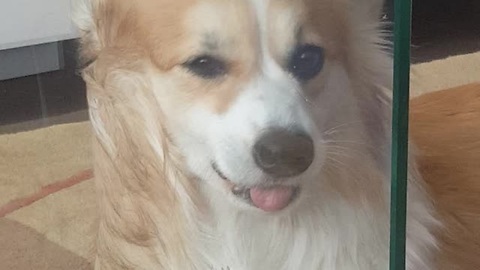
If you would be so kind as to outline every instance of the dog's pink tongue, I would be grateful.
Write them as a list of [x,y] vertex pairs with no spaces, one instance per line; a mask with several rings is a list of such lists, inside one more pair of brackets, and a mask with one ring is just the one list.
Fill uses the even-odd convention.
[[287,206],[290,202],[292,198],[294,191],[293,187],[280,186],[275,187],[263,188],[259,187],[251,188],[250,193],[251,200],[255,206],[263,210],[268,212],[272,212],[281,210]]

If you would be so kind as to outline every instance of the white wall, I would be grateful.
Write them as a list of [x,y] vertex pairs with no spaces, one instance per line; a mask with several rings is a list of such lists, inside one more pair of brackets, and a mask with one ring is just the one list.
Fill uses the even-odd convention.
[[0,50],[51,42],[77,37],[77,32],[71,20],[72,8],[72,3],[80,0],[0,0]]

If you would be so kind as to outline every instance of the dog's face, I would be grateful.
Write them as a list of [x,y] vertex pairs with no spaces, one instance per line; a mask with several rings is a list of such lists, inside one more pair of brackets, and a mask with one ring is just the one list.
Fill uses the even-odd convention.
[[348,72],[350,32],[344,11],[348,6],[345,1],[287,0],[183,0],[177,1],[157,0],[117,1],[117,12],[125,14],[118,31],[124,41],[116,41],[117,46],[137,47],[147,54],[155,68],[150,70],[148,75],[152,82],[151,88],[163,113],[166,130],[186,160],[187,166],[212,196],[223,196],[225,200],[247,210],[280,211],[292,203],[312,181],[322,181],[317,176],[327,160],[328,144],[327,131],[355,112],[351,101],[353,97]]
[[[168,120],[168,130],[186,158],[190,170],[203,181],[243,207],[259,208],[265,211],[275,211],[283,209],[302,193],[303,182],[312,181],[325,159],[326,148],[322,132],[326,127],[326,119],[333,117],[326,108],[338,106],[332,91],[342,96],[346,84],[341,69],[333,67],[339,56],[338,48],[332,46],[341,36],[336,33],[320,32],[301,1],[225,1],[185,1],[175,19],[177,31],[170,47],[158,52],[157,60],[162,63],[169,62],[166,71],[152,76],[155,80],[154,89]],[[158,35],[164,35],[161,28]]]

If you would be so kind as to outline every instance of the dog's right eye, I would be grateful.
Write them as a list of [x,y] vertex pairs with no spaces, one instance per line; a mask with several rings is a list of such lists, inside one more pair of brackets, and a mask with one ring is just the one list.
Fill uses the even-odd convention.
[[313,45],[307,44],[298,47],[292,54],[289,64],[289,71],[297,78],[303,81],[309,80],[316,76],[322,69],[324,64],[324,53],[323,48]]
[[182,65],[196,75],[206,79],[213,79],[225,75],[227,72],[227,65],[222,61],[214,57],[205,55],[205,56],[196,57]]

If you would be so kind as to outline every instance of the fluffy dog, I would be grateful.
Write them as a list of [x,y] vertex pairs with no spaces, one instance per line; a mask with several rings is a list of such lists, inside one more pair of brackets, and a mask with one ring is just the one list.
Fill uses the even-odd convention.
[[[387,269],[389,256],[390,96],[392,61],[384,49],[380,26],[381,0],[369,0],[90,0],[81,8],[78,19],[82,34],[81,58],[86,66],[83,73],[87,83],[91,120],[95,133],[94,150],[100,214],[95,269],[152,269],[185,270],[194,269],[267,270],[374,270]],[[409,270],[436,269],[434,265],[437,243],[435,231],[442,226],[416,167],[415,157],[412,153],[409,174],[409,190],[407,261]]]

